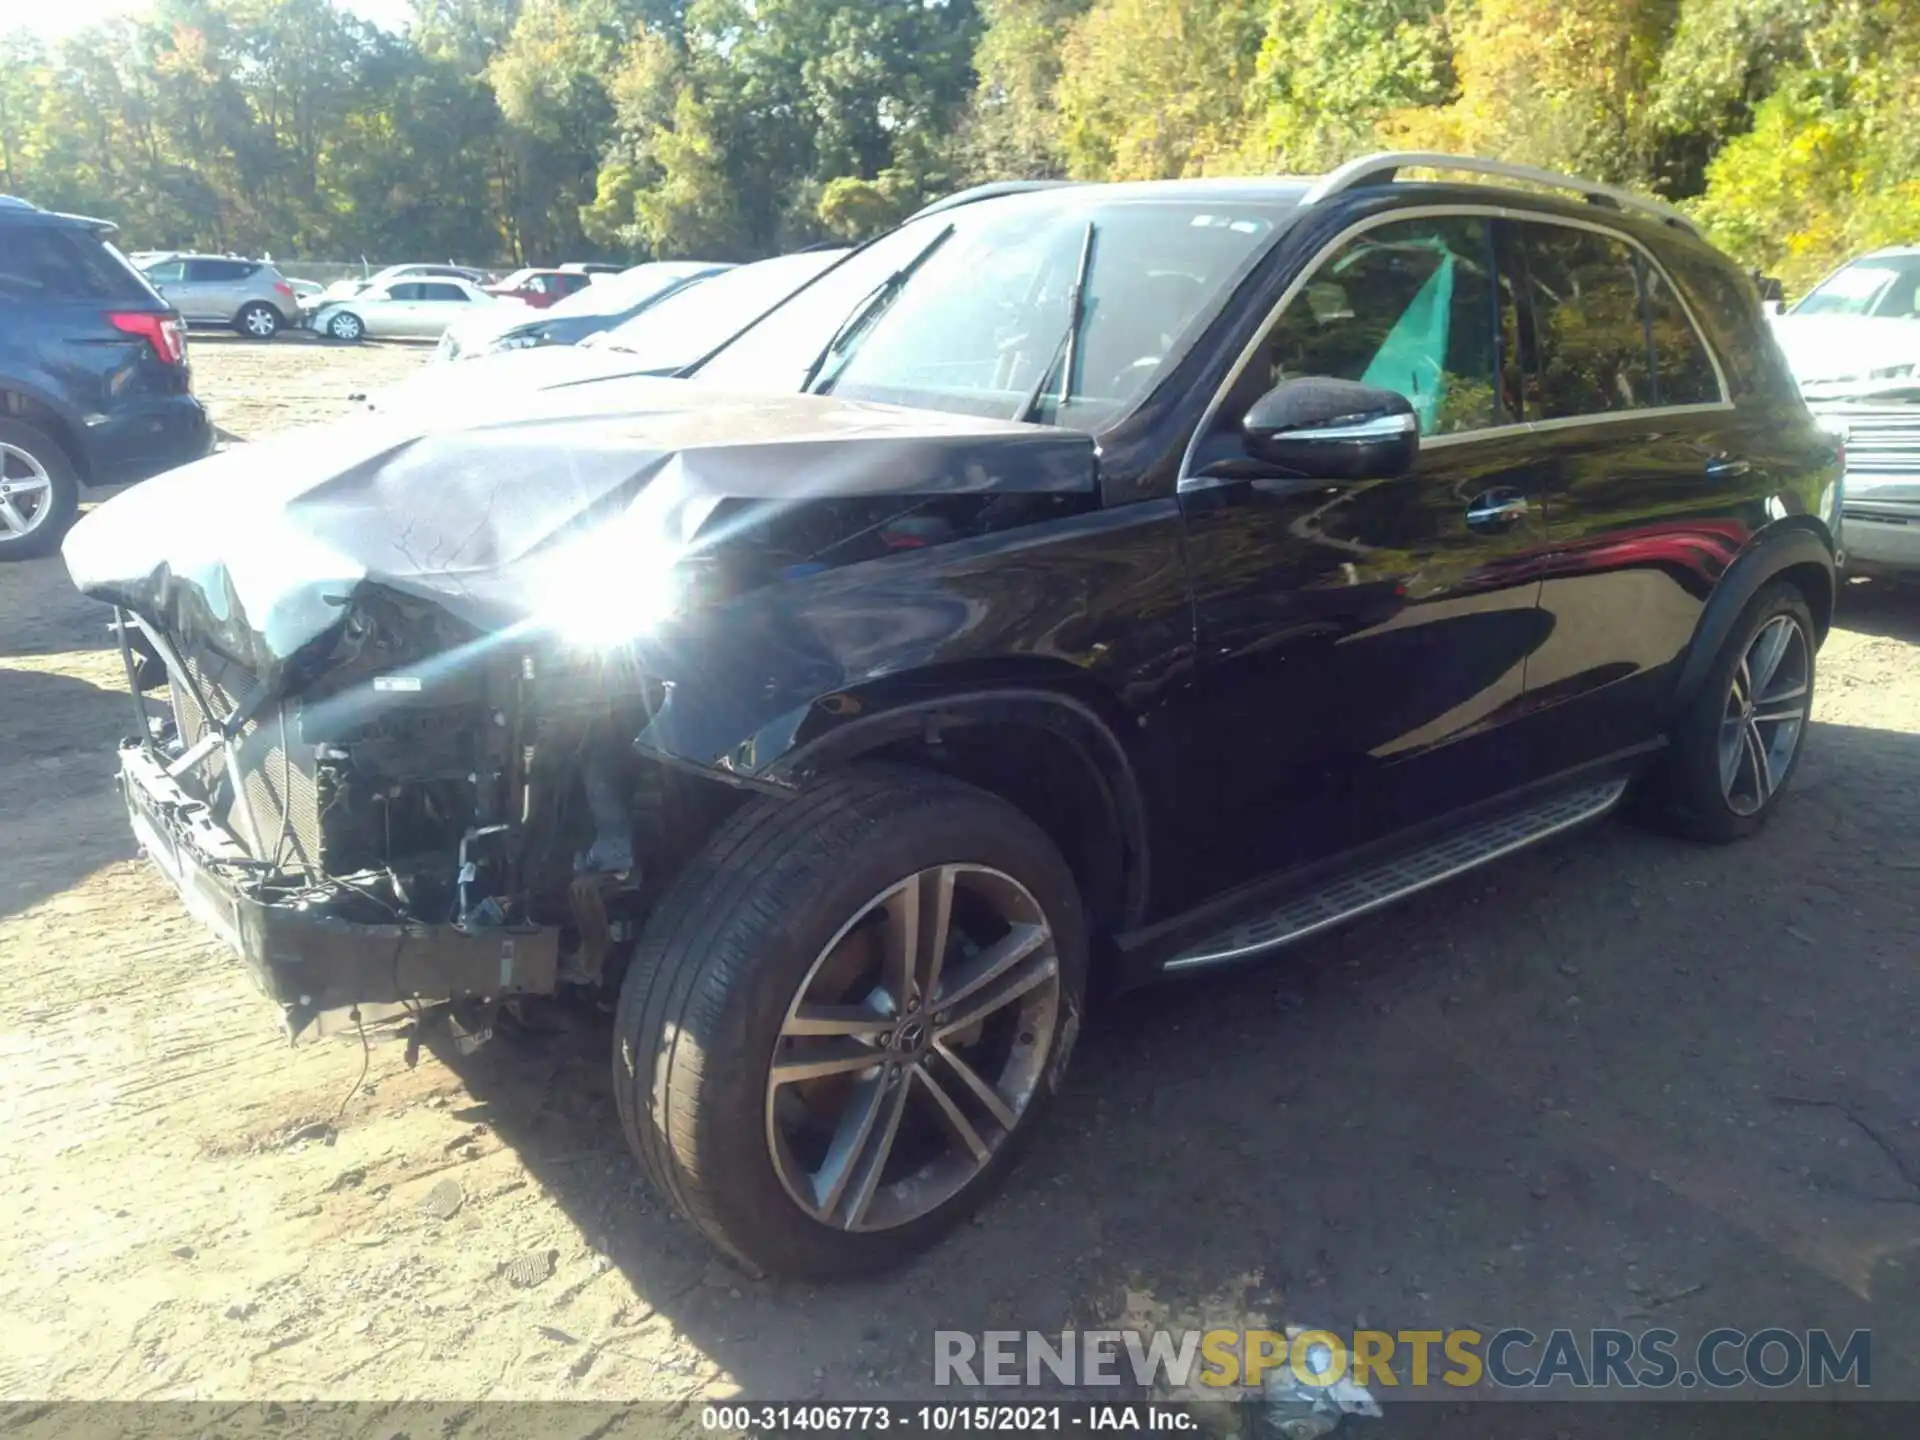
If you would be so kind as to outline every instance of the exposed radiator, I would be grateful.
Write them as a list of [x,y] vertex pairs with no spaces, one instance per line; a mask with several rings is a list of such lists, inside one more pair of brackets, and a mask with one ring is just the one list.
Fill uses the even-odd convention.
[[[246,803],[243,807],[230,782],[225,757],[216,751],[181,779],[208,801],[227,829],[258,858],[318,871],[322,860],[317,792],[311,748],[299,745],[297,701],[267,707],[243,726],[237,759]],[[217,656],[187,656],[186,667],[219,720],[231,716],[253,696],[258,685],[241,667]],[[190,747],[207,732],[209,721],[186,684],[170,685],[176,723],[184,746]],[[253,828],[246,821],[250,809]]]

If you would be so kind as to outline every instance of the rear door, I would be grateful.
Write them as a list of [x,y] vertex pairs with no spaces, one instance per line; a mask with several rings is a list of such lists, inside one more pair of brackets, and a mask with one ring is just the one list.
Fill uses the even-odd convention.
[[1510,222],[1508,234],[1520,280],[1526,418],[1539,437],[1537,463],[1552,548],[1540,601],[1551,628],[1528,670],[1529,744],[1534,763],[1555,771],[1651,740],[1666,724],[1665,700],[1712,585],[1763,517],[1748,513],[1754,466],[1718,366],[1683,301],[1652,254],[1633,238],[1598,225],[1541,218]]
[[[1193,451],[1181,485],[1200,659],[1198,722],[1206,732],[1205,834],[1195,833],[1219,879],[1241,879],[1355,847],[1525,781],[1502,758],[1502,731],[1523,693],[1526,662],[1541,641],[1537,562],[1545,546],[1529,437],[1513,423],[1514,381],[1503,357],[1514,312],[1494,255],[1494,219],[1477,213],[1377,217],[1312,262]],[[1422,425],[1421,457],[1410,475],[1336,486],[1251,471],[1238,419],[1272,385],[1302,376],[1332,376],[1398,390],[1411,400]]]

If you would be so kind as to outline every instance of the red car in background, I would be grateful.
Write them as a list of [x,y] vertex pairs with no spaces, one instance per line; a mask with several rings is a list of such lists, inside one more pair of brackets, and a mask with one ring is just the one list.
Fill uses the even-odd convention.
[[590,284],[592,277],[588,274],[551,269],[527,268],[512,273],[497,285],[486,287],[488,293],[505,298],[518,299],[537,309],[544,309]]

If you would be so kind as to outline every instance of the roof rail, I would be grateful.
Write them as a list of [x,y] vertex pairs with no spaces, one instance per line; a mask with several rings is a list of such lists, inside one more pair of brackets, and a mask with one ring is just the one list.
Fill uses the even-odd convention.
[[37,210],[39,208],[23,198],[7,194],[0,194],[0,208],[9,209]]
[[1525,165],[1481,157],[1414,151],[1389,151],[1366,155],[1341,165],[1315,182],[1301,201],[1304,207],[1362,185],[1391,182],[1399,170],[1428,169],[1498,177],[1547,188],[1577,192],[1592,205],[1648,216],[1697,237],[1701,232],[1693,220],[1672,207],[1625,190]]

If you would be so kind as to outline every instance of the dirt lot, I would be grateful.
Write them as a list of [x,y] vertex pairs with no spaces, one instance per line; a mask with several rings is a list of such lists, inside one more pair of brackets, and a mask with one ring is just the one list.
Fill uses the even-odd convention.
[[[608,1086],[606,1025],[588,1016],[410,1072],[390,1039],[364,1053],[352,1034],[289,1050],[243,975],[135,858],[109,777],[124,688],[98,614],[51,560],[0,568],[0,963],[0,1207],[0,1397],[455,1398],[928,1395],[933,1331],[1154,1320],[1439,1326],[1874,1327],[1875,1390],[1920,1396],[1912,1345],[1920,1327],[1920,1068],[1913,1063],[1920,1002],[1920,596],[1856,586],[1823,657],[1817,722],[1795,790],[1764,838],[1733,850],[1694,849],[1611,824],[1422,898],[1271,965],[1115,1006],[1094,1025],[1046,1136],[978,1225],[889,1281],[823,1290],[752,1281],[719,1264],[640,1182],[621,1145]],[[224,428],[243,437],[327,417],[420,361],[419,350],[196,341],[197,383]]]

